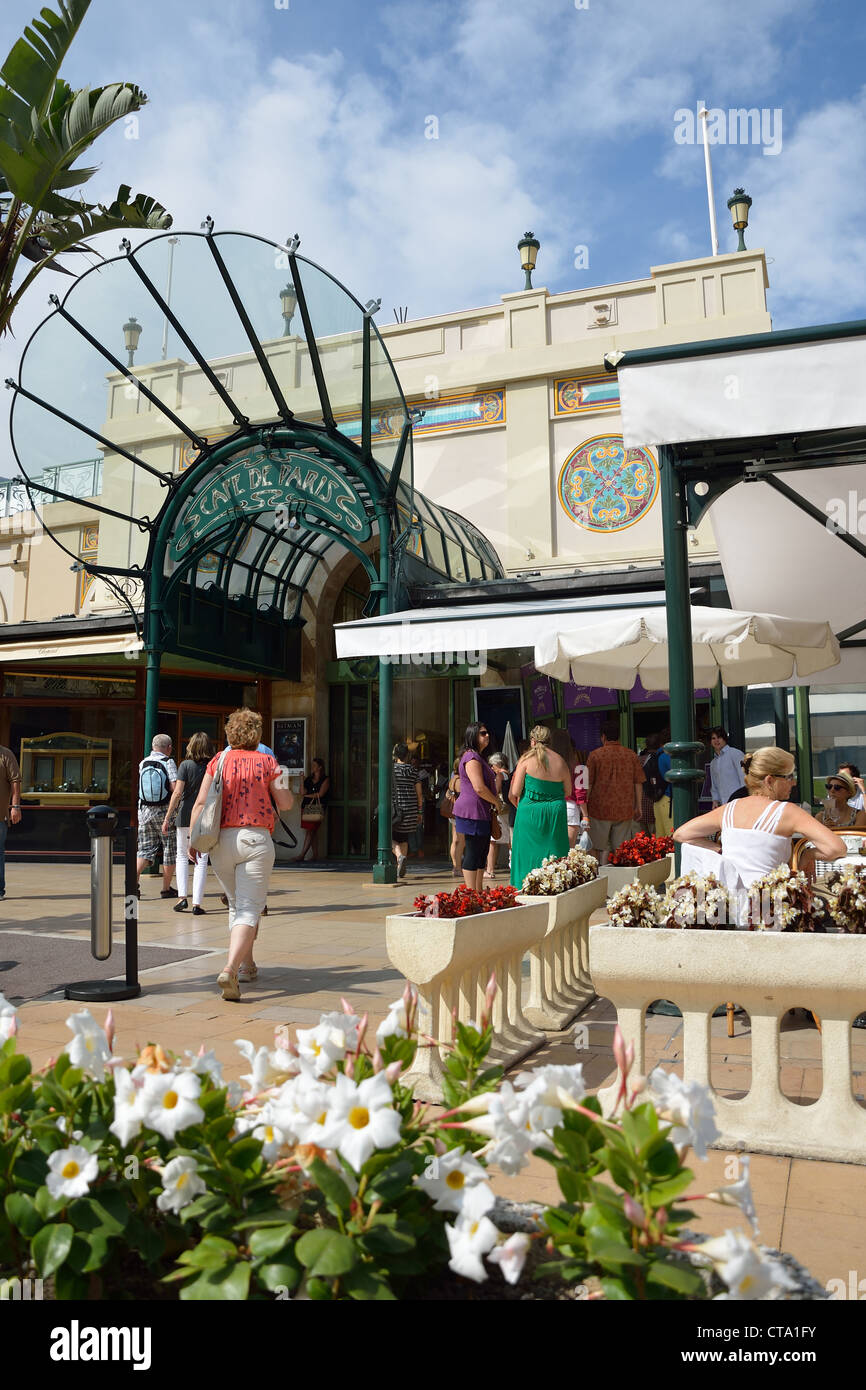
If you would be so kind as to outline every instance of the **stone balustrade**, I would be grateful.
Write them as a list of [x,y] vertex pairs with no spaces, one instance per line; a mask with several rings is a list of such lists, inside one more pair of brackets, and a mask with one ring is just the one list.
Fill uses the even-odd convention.
[[[522,1004],[522,964],[525,954],[546,936],[549,925],[548,899],[539,899],[530,905],[454,919],[393,915],[386,918],[386,943],[389,959],[419,993],[419,1031],[442,1044],[452,1040],[454,1016],[459,1022],[480,1021],[487,981],[494,972],[498,986],[492,1010],[494,1037],[489,1063],[510,1066],[543,1044],[546,1036],[527,1019]],[[413,1067],[400,1078],[412,1085],[419,1100],[442,1101],[443,1060],[438,1044],[418,1048]]]
[[530,992],[523,1012],[532,1025],[548,1031],[559,1031],[567,1027],[595,996],[589,969],[589,923],[592,913],[604,904],[608,895],[607,879],[602,876],[556,896],[542,897],[519,895],[519,902],[527,904],[545,903],[548,909],[548,920],[544,936],[529,948]]
[[605,865],[603,870],[608,882],[608,897],[612,896],[628,884],[635,882],[660,888],[666,883],[672,868],[672,856],[668,855],[660,859],[636,866],[627,866]]
[[[866,1110],[855,1101],[852,1085],[851,1024],[866,1007],[866,940],[861,936],[763,932],[616,928],[599,924],[590,929],[590,968],[596,992],[614,1002],[625,1040],[635,1045],[635,1073],[645,1071],[644,1025],[646,1006],[659,997],[670,999],[682,1011],[684,1078],[710,1086],[710,1040],[712,1011],[723,1001],[734,1000],[749,1012],[752,1041],[751,1088],[741,1100],[714,1096],[717,1124],[722,1134],[714,1147],[866,1164]],[[784,1096],[780,1086],[780,1022],[790,1007],[808,1007],[821,1021],[823,1091],[816,1103],[803,1107]],[[615,1087],[611,1085],[598,1094],[608,1109],[613,1102]]]

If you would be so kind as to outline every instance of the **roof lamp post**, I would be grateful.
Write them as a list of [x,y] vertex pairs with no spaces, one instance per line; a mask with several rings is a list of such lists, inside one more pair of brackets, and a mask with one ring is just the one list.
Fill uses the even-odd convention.
[[531,231],[528,231],[517,245],[521,256],[521,267],[525,272],[526,279],[524,288],[527,290],[532,289],[532,272],[535,268],[538,252],[541,244]]
[[733,196],[727,200],[727,206],[730,210],[734,229],[738,232],[738,242],[737,251],[743,251],[747,249],[744,240],[744,230],[748,226],[749,216],[749,209],[752,203],[752,199],[741,187],[734,189]]
[[290,281],[280,293],[281,309],[284,322],[284,329],[283,336],[291,336],[291,322],[297,306],[297,293]]
[[142,327],[133,315],[123,326],[124,344],[128,354],[128,366],[133,367],[134,355],[137,349],[142,331]]

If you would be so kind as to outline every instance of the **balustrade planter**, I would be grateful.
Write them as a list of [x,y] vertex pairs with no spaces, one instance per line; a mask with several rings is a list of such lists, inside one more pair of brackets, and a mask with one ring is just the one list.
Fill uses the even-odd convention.
[[[522,960],[525,953],[545,936],[550,918],[546,899],[536,903],[454,919],[396,915],[386,917],[386,943],[389,960],[419,992],[420,1031],[441,1043],[452,1039],[452,1010],[460,1022],[479,1021],[483,1007],[485,990],[491,973],[495,973],[498,986],[492,1013],[494,1036],[489,1062],[509,1066],[543,1044],[546,1036],[529,1022],[522,1009]],[[442,1101],[443,1072],[439,1046],[419,1047],[413,1066],[403,1077],[421,1100]]]
[[628,865],[618,866],[608,864],[602,867],[608,882],[608,897],[612,896],[626,885],[635,882],[655,886],[659,886],[665,883],[671,871],[671,856],[667,855],[661,859],[637,866]]
[[[721,1133],[716,1147],[866,1164],[866,1112],[854,1098],[852,1084],[851,1023],[866,1006],[866,937],[861,935],[624,928],[601,925],[590,928],[590,964],[596,992],[614,1002],[626,1041],[635,1043],[635,1072],[645,1071],[644,1022],[646,1006],[659,996],[671,999],[682,1010],[684,1078],[710,1086],[711,1020],[714,1008],[728,999],[746,1008],[751,1020],[752,1056],[751,1088],[745,1097],[735,1100],[715,1095],[716,1120]],[[820,1018],[823,1073],[822,1096],[813,1104],[804,1107],[785,1097],[779,1086],[779,1024],[786,1011],[797,1006],[809,1008]],[[608,1106],[613,1101],[613,1086],[599,1093]]]
[[532,1025],[548,1030],[562,1031],[596,996],[589,970],[589,920],[593,912],[604,905],[608,895],[607,880],[602,876],[560,894],[551,896],[519,895],[521,904],[546,904],[548,912],[547,928],[542,940],[529,949],[530,973],[530,995],[523,1012]]

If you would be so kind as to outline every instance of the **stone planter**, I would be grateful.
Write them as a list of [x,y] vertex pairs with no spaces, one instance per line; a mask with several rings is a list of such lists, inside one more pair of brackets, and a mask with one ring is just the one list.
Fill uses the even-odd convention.
[[[636,1073],[645,1071],[644,1017],[647,1004],[659,997],[671,998],[683,1014],[684,1078],[710,1086],[710,1021],[715,1008],[728,999],[747,1009],[751,1020],[752,1076],[749,1094],[736,1100],[715,1096],[716,1118],[721,1134],[716,1147],[866,1164],[866,1110],[855,1101],[852,1091],[851,1023],[866,1005],[866,937],[859,935],[623,928],[600,925],[590,928],[590,961],[596,992],[614,1002],[626,1041],[634,1042]],[[780,1089],[779,1023],[786,1012],[795,1005],[809,1008],[821,1022],[823,1092],[816,1103],[802,1107],[786,1097]],[[614,1087],[599,1093],[610,1105]]]
[[[507,1067],[542,1045],[545,1035],[530,1024],[522,1009],[522,961],[526,951],[539,944],[548,930],[549,912],[546,899],[531,904],[452,920],[396,914],[386,917],[386,945],[390,961],[419,992],[420,1031],[441,1043],[451,1041],[453,1010],[459,1022],[478,1021],[483,1008],[485,989],[491,973],[495,973],[498,989],[492,1011],[494,1041],[489,1060]],[[419,1100],[442,1101],[443,1070],[439,1047],[435,1045],[418,1049],[413,1067],[400,1078],[412,1085]]]
[[538,1028],[559,1031],[567,1027],[595,996],[589,969],[589,921],[593,912],[604,904],[608,895],[606,879],[602,876],[555,896],[519,895],[519,901],[527,905],[544,903],[548,911],[547,931],[541,941],[529,949],[530,973],[530,996],[524,1012],[528,1020]]
[[665,883],[671,871],[671,855],[639,866],[624,866],[604,865],[603,870],[608,882],[608,898],[630,883],[637,882],[654,886],[659,886]]

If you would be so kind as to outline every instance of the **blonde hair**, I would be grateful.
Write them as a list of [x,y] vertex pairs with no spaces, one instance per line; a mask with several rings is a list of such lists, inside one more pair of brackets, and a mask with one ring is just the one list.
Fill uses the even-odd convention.
[[766,746],[745,754],[742,763],[746,787],[750,794],[757,794],[761,789],[765,778],[769,776],[782,776],[792,771],[795,761],[792,754],[775,746]]
[[545,746],[551,742],[551,731],[547,726],[539,725],[532,728],[530,732],[530,740],[535,742],[535,746],[530,748],[524,756],[524,761],[535,755],[539,767],[548,770],[548,761]]
[[185,755],[187,759],[198,762],[209,761],[213,753],[213,748],[209,736],[203,732],[197,732],[192,735],[188,742]]
[[235,711],[227,717],[225,729],[227,739],[232,748],[255,750],[261,741],[262,727],[262,718],[259,713],[248,708],[243,708]]

